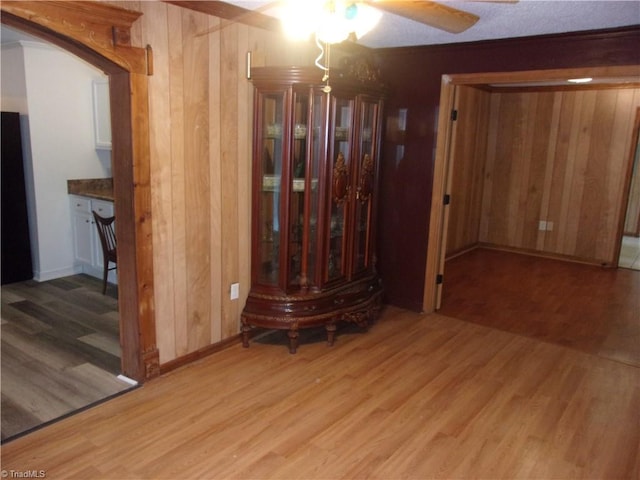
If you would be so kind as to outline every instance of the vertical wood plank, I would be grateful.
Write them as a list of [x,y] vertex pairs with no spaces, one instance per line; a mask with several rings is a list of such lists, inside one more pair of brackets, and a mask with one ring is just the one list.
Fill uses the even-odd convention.
[[187,302],[187,316],[188,350],[193,351],[208,345],[210,340],[210,305],[211,285],[210,228],[209,129],[209,84],[207,70],[209,55],[207,37],[197,35],[208,27],[207,17],[185,9],[182,14],[183,33],[184,127],[185,142],[184,147],[186,222],[187,245],[186,252],[187,282],[188,291]]
[[241,27],[238,38],[237,63],[239,67],[238,76],[238,122],[237,126],[238,132],[238,180],[237,189],[238,219],[238,280],[240,284],[240,295],[237,301],[236,323],[235,330],[231,332],[239,331],[239,315],[248,295],[251,275],[251,264],[250,255],[245,255],[241,252],[248,252],[251,248],[251,188],[252,160],[251,156],[253,135],[253,86],[246,76],[246,54],[251,48],[251,33],[249,28]]
[[534,141],[536,137],[533,133],[537,127],[535,122],[539,106],[540,94],[536,92],[523,97],[522,127],[524,135],[523,134],[520,158],[513,159],[515,164],[522,165],[518,175],[518,183],[513,196],[513,204],[520,212],[514,217],[512,217],[514,233],[513,241],[526,247],[528,242],[526,241],[527,233],[527,224],[529,210],[529,206],[534,203],[535,197],[531,195],[532,192],[529,186],[531,183],[530,173],[534,162],[532,157]]
[[[211,259],[211,310],[213,314],[210,319],[211,327],[211,342],[216,342],[222,340],[222,318],[217,312],[222,312],[222,300],[224,293],[222,282],[222,267],[227,260],[224,252],[222,236],[223,230],[222,220],[223,216],[222,192],[223,184],[221,169],[221,144],[222,138],[221,127],[221,79],[223,75],[221,68],[221,52],[220,29],[208,34],[209,50],[209,64],[210,102],[209,113],[210,156],[209,161],[210,165],[211,197]],[[209,29],[220,25],[221,19],[209,18]]]
[[592,257],[595,252],[595,243],[597,232],[602,223],[602,205],[607,203],[606,178],[610,167],[602,160],[606,155],[611,137],[611,125],[614,112],[611,103],[611,95],[605,95],[606,92],[589,92],[589,103],[584,105],[589,109],[584,111],[581,120],[583,136],[580,143],[585,146],[581,153],[578,175],[575,184],[582,186],[582,191],[576,198],[580,212],[578,219],[575,252],[577,256],[587,258]]
[[[167,6],[149,8],[149,2],[143,2],[140,6],[143,13],[142,17],[144,36],[153,47],[154,63],[154,75],[149,77],[150,139],[151,169],[151,184],[154,240],[154,270],[156,327],[159,332],[175,332],[175,308],[172,282],[165,280],[174,278],[173,263],[161,260],[173,257],[173,247],[174,243],[171,186],[171,135],[169,39],[167,28],[158,28],[158,25],[167,25]],[[176,356],[173,335],[158,335],[158,344],[161,363]]]
[[524,153],[524,146],[526,139],[526,118],[527,104],[526,97],[517,95],[506,94],[514,107],[511,113],[509,128],[510,137],[504,139],[503,143],[504,147],[503,165],[509,165],[509,175],[502,180],[509,180],[502,183],[502,190],[506,196],[501,200],[504,204],[504,213],[500,221],[505,223],[506,236],[501,240],[510,244],[517,243],[517,226],[519,214],[521,207],[519,197],[522,190],[522,177]]
[[187,212],[185,200],[185,163],[184,146],[185,142],[184,125],[184,79],[182,63],[183,56],[182,9],[169,4],[168,9],[169,67],[170,82],[171,142],[171,188],[172,226],[174,241],[172,258],[163,260],[173,262],[174,276],[168,281],[173,284],[175,330],[164,334],[173,338],[175,355],[166,359],[171,359],[188,353],[187,296],[187,262],[186,258],[187,240],[186,220]]
[[221,175],[223,180],[221,188],[222,198],[222,250],[226,258],[222,267],[222,285],[224,293],[222,300],[222,336],[228,337],[238,332],[238,322],[239,310],[237,306],[237,301],[231,301],[229,295],[230,285],[238,280],[238,205],[237,201],[238,181],[238,83],[239,79],[238,66],[238,47],[237,40],[239,25],[232,25],[222,30],[220,35],[221,47],[221,121],[220,125],[222,129],[221,158]]
[[549,251],[561,252],[564,238],[567,212],[563,202],[567,192],[566,188],[570,183],[570,171],[568,171],[567,162],[571,151],[571,140],[572,124],[569,120],[576,101],[576,96],[563,94],[560,107],[557,144],[552,161],[552,177],[549,195],[550,196],[548,218],[555,222],[555,227],[551,234],[546,234],[545,248]]
[[544,188],[546,178],[548,155],[548,145],[554,141],[555,132],[550,121],[553,117],[554,97],[553,93],[547,92],[540,92],[536,97],[536,110],[535,115],[530,116],[531,124],[529,128],[531,138],[529,156],[528,178],[525,184],[525,208],[521,244],[528,249],[535,249],[539,234],[538,224],[540,220],[547,220],[547,212],[543,212],[543,198],[545,194]]
[[[555,154],[558,148],[558,140],[560,128],[560,115],[563,95],[559,92],[553,92],[553,103],[550,121],[549,122],[549,139],[546,150],[544,179],[542,189],[540,217],[551,221],[555,221],[550,212],[551,191],[553,179],[554,164]],[[536,250],[552,249],[549,240],[550,235],[545,232],[538,231],[536,242]],[[558,231],[555,229],[548,233],[553,234]]]
[[595,98],[592,91],[583,91],[575,94],[577,98],[573,115],[570,121],[573,127],[572,138],[573,147],[567,161],[570,174],[566,178],[564,193],[566,200],[563,204],[565,208],[565,236],[561,253],[569,255],[577,249],[581,211],[581,202],[583,198],[585,183],[584,174],[588,157],[589,145],[592,139],[591,134],[592,130],[590,122],[595,104]]
[[499,121],[500,115],[499,115],[501,96],[498,94],[493,94],[490,99],[488,129],[487,150],[485,162],[484,187],[483,190],[481,216],[479,238],[481,242],[490,243],[489,233],[491,217],[495,170],[495,161],[498,141]]
[[491,203],[489,218],[489,235],[488,242],[500,245],[510,244],[513,237],[513,216],[517,214],[517,207],[514,203],[513,195],[518,193],[518,178],[513,159],[520,157],[521,143],[520,123],[521,119],[521,107],[519,99],[515,96],[510,94],[500,94],[500,109],[497,124],[498,129],[496,147],[496,153],[493,164],[493,179]]

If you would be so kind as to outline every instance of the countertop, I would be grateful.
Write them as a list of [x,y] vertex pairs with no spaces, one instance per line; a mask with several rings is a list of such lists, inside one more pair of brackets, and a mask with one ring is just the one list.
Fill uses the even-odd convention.
[[71,194],[109,201],[114,201],[113,188],[113,178],[100,178],[98,179],[72,179],[67,181],[68,193]]

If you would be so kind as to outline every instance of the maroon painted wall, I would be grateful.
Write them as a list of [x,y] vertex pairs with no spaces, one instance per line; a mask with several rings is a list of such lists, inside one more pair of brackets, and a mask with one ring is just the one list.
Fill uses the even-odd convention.
[[417,311],[422,310],[427,246],[435,154],[437,121],[441,79],[443,74],[512,71],[640,64],[640,26],[622,29],[482,42],[375,50],[384,82],[389,86],[389,95],[385,105],[387,120],[402,108],[408,109],[406,134],[404,140],[404,156],[398,159],[396,145],[386,137],[383,141],[381,168],[381,196],[379,215],[378,268],[383,280],[387,303]]

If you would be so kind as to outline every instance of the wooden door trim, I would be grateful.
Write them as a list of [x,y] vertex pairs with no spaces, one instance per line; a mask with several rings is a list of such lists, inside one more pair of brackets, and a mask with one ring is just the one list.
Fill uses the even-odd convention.
[[626,79],[636,83],[640,75],[640,65],[629,66],[612,66],[508,72],[485,72],[461,74],[446,74],[442,76],[438,126],[436,145],[430,218],[428,238],[423,299],[423,312],[430,313],[436,311],[437,299],[436,277],[439,273],[439,263],[443,240],[443,206],[442,201],[445,190],[451,145],[451,124],[449,115],[454,105],[455,85],[467,85],[472,86],[532,82],[551,82],[583,77],[610,79]]
[[118,238],[119,315],[123,374],[140,382],[159,375],[160,370],[155,328],[151,218],[148,78],[150,60],[148,50],[130,46],[130,26],[142,14],[95,2],[43,1],[3,1],[1,5],[3,23],[43,39],[72,53],[110,75],[110,97],[112,132],[112,160],[114,176],[115,213],[118,218],[117,230]]
[[438,121],[438,129],[435,158],[429,227],[426,270],[425,268],[425,283],[423,301],[423,311],[430,313],[437,309],[440,286],[436,283],[437,275],[444,273],[440,271],[441,259],[446,248],[444,233],[444,217],[445,207],[443,201],[446,190],[448,179],[449,162],[453,124],[450,116],[455,104],[455,86],[450,75],[443,75],[441,83],[440,106],[440,113]]
[[[629,175],[631,178],[631,182],[633,182],[633,174],[635,171],[635,175],[640,175],[640,167],[636,166],[637,157],[640,153],[640,107],[636,113],[636,117],[634,129],[634,134],[635,142],[632,142],[632,150],[630,154],[631,160],[631,172]],[[640,211],[636,220],[637,229],[633,233],[634,236],[640,236]],[[624,234],[624,223],[623,225],[623,236]]]
[[625,78],[630,83],[637,83],[640,77],[640,65],[625,65],[623,66],[612,66],[541,70],[535,70],[511,72],[492,72],[443,75],[449,78],[450,82],[457,85],[476,85],[511,84],[535,82],[564,82],[569,78],[591,77],[595,79],[608,79],[615,83],[621,83]]
[[[626,177],[622,202],[627,207],[622,210],[622,214],[619,220],[618,235],[614,259],[614,265],[618,266],[620,255],[622,248],[622,243],[625,232],[625,226],[633,178],[634,166],[639,147],[640,139],[640,108],[637,108],[632,133],[633,138],[631,142],[626,172]],[[640,229],[640,218],[636,221]],[[636,175],[640,175],[640,172],[636,172]]]

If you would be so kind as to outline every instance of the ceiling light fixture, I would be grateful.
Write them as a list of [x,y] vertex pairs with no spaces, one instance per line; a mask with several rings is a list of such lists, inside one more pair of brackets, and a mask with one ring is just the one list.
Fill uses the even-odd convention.
[[359,39],[374,28],[379,21],[382,15],[380,11],[363,3],[341,0],[312,0],[308,1],[288,0],[284,5],[281,19],[284,30],[288,37],[295,39],[307,39],[314,33],[321,42],[329,44],[339,43],[350,38]]
[[306,40],[313,35],[321,52],[315,61],[315,65],[324,71],[323,81],[327,83],[323,89],[328,94],[331,90],[329,83],[330,59],[330,45],[342,42],[348,39],[357,40],[373,29],[381,19],[382,12],[363,3],[341,0],[311,0],[307,1],[289,0],[284,3],[281,18],[284,33],[290,38],[296,40]]

